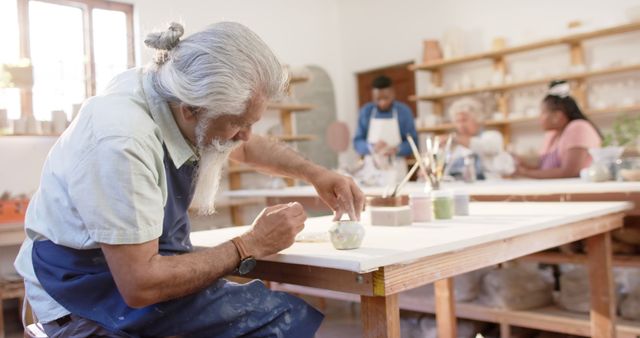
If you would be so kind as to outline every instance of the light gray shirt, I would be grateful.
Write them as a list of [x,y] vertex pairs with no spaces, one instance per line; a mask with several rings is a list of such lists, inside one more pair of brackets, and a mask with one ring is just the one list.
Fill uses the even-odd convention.
[[177,168],[196,158],[193,148],[182,136],[167,103],[154,91],[148,75],[142,69],[131,69],[115,77],[103,94],[86,100],[78,116],[53,146],[43,167],[40,186],[30,202],[25,221],[27,237],[15,262],[16,269],[25,279],[27,297],[39,321],[46,323],[66,315],[68,311],[47,294],[35,275],[32,262],[33,241],[49,239],[56,244],[76,249],[98,249],[101,244],[128,244],[143,243],[160,237],[163,229],[164,206],[167,199],[167,188],[163,147],[164,143],[172,160]]

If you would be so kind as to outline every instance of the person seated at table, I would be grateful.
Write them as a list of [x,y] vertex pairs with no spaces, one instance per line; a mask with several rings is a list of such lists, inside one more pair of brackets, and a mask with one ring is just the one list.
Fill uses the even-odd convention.
[[602,135],[598,129],[583,113],[575,100],[570,94],[570,85],[565,81],[553,81],[550,85],[548,94],[544,99],[541,106],[540,122],[546,133],[540,153],[541,157],[537,166],[532,168],[522,164],[518,165],[517,174],[524,177],[544,179],[578,177],[581,169],[588,167],[593,162],[587,149],[601,147]]
[[502,134],[494,130],[484,130],[483,125],[484,115],[482,103],[473,97],[464,97],[453,102],[449,109],[450,118],[455,127],[455,133],[454,140],[456,145],[453,149],[451,163],[448,174],[457,178],[462,176],[465,159],[475,161],[475,170],[478,179],[495,178],[512,174],[515,169],[512,157],[504,151],[504,143]]

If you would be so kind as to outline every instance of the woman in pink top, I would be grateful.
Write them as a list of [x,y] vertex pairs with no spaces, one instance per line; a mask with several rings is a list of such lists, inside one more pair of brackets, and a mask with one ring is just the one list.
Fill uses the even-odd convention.
[[538,168],[529,168],[522,165],[518,166],[517,173],[521,176],[544,179],[553,178],[566,178],[579,176],[580,170],[589,166],[592,160],[588,152],[588,148],[596,148],[601,146],[602,136],[597,128],[581,111],[576,102],[570,95],[570,85],[565,81],[553,81],[550,85],[550,89],[541,106],[540,122],[546,132],[542,149],[540,153],[541,157]]

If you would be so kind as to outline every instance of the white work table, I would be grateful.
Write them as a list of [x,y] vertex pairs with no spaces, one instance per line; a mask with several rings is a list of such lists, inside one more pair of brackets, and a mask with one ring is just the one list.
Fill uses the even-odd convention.
[[[585,182],[579,179],[548,179],[544,180],[522,179],[514,180],[499,180],[479,181],[469,184],[461,182],[444,182],[442,189],[459,189],[468,192],[475,201],[608,201],[612,200],[621,201],[632,201],[636,203],[636,207],[628,212],[628,215],[640,216],[640,182]],[[296,186],[280,189],[254,189],[227,191],[222,194],[227,198],[265,198],[268,205],[278,204],[295,200],[302,202],[306,207],[325,211],[329,210],[319,200],[315,191],[312,186]],[[409,182],[402,191],[402,195],[423,191],[425,184],[414,182]],[[382,195],[385,189],[380,187],[362,187],[364,193],[369,196]]]
[[[523,179],[478,181],[473,183],[453,182],[447,182],[443,183],[442,189],[463,189],[471,195],[543,195],[567,193],[587,193],[591,194],[620,192],[633,193],[640,193],[640,182],[587,182],[574,178],[570,179],[547,179],[543,180]],[[318,196],[313,187],[306,185],[301,186],[288,187],[280,189],[249,189],[226,191],[222,194],[229,198],[262,197],[313,197]],[[424,190],[424,183],[409,182],[402,191],[403,194],[409,194],[413,192],[420,192]],[[386,190],[382,187],[360,187],[366,195],[381,195]]]
[[[591,337],[613,337],[615,318],[611,269],[611,240],[609,232],[622,226],[624,213],[633,208],[631,203],[624,202],[552,203],[514,203],[488,202],[470,204],[471,216],[401,227],[366,226],[366,235],[361,248],[347,251],[335,250],[329,242],[313,243],[298,243],[276,255],[262,259],[252,273],[253,277],[275,282],[292,284],[360,295],[362,303],[362,316],[366,337],[399,337],[399,324],[398,293],[436,281],[436,308],[440,337],[455,336],[455,315],[451,277],[582,239],[587,239],[592,304]],[[192,233],[191,239],[196,247],[211,247],[224,242],[246,231],[248,227],[236,227]],[[305,231],[324,231],[331,225],[330,218],[311,218]]]

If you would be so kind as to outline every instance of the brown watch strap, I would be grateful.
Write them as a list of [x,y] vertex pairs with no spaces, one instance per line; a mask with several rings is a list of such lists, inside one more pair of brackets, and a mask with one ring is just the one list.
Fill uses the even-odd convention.
[[240,259],[243,260],[247,258],[251,257],[248,253],[246,249],[245,244],[241,237],[236,237],[231,240],[232,242],[236,247],[240,256]]

